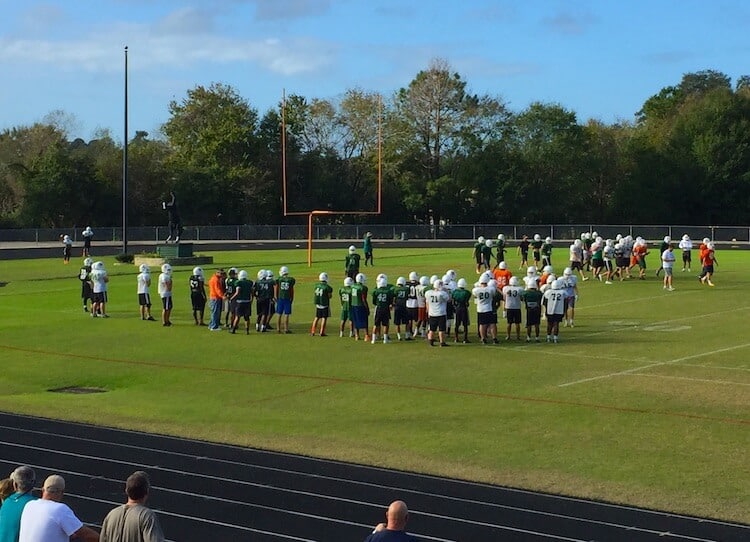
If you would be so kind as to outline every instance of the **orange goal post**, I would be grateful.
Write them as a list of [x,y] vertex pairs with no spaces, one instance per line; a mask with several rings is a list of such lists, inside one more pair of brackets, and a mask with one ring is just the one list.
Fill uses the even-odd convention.
[[376,210],[324,210],[288,211],[287,186],[286,128],[286,95],[285,90],[282,95],[281,114],[282,125],[281,129],[282,147],[282,190],[283,216],[307,216],[308,222],[307,247],[307,257],[308,267],[312,267],[313,233],[313,221],[315,216],[330,215],[381,215],[382,209],[382,97],[378,99],[379,106],[377,132],[377,165]]

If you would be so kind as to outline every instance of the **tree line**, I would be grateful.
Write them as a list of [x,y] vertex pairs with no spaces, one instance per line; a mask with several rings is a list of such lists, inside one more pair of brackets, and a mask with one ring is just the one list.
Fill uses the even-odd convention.
[[[557,103],[535,103],[515,113],[498,96],[471,94],[467,82],[442,59],[435,59],[408,84],[388,97],[354,88],[331,100],[292,95],[262,115],[230,85],[216,83],[187,90],[185,98],[168,103],[169,117],[158,135],[138,130],[128,144],[128,223],[133,226],[162,224],[165,219],[161,204],[171,189],[177,193],[184,224],[272,224],[296,222],[302,217],[283,217],[285,191],[287,211],[375,211],[378,176],[382,179],[382,214],[368,222],[397,223],[662,223],[737,225],[750,223],[750,76],[739,77],[733,86],[730,77],[713,69],[685,74],[677,84],[662,89],[648,99],[632,120],[606,124],[594,119],[581,124],[574,112]],[[121,224],[123,147],[104,129],[89,141],[68,138],[64,113],[56,112],[37,124],[6,129],[0,135],[0,227],[38,227],[105,226]],[[332,222],[365,220],[358,216],[326,215],[318,220]]]

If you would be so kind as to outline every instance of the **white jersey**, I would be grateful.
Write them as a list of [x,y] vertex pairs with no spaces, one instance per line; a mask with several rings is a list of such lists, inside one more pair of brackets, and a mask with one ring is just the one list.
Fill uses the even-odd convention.
[[106,292],[106,285],[107,275],[106,271],[102,270],[93,270],[90,275],[90,278],[92,282],[92,289],[93,293],[102,293]]
[[163,298],[171,297],[172,294],[171,289],[171,285],[172,279],[170,274],[160,273],[158,281],[158,292],[160,297]]
[[561,315],[564,314],[564,304],[565,294],[563,290],[553,289],[549,289],[544,292],[544,297],[547,301],[546,313],[549,315],[557,314]]
[[679,241],[678,247],[684,251],[688,251],[692,250],[692,242],[690,239],[684,240],[685,239]]
[[615,255],[615,251],[614,247],[607,245],[606,245],[603,250],[603,257],[604,261],[611,261],[614,259]]
[[673,250],[665,250],[662,254],[661,258],[662,262],[662,267],[665,269],[669,269],[673,268],[675,260],[675,255]]
[[563,276],[563,284],[564,290],[566,297],[573,297],[576,292],[577,282],[577,278],[575,275]]
[[418,308],[426,308],[425,288],[427,288],[421,284],[416,287],[416,291],[417,297],[416,299]]
[[570,245],[570,246],[569,252],[570,256],[569,257],[569,261],[574,262],[583,262],[583,248],[579,247],[574,244]]
[[521,286],[511,286],[509,285],[504,287],[502,291],[505,305],[505,309],[521,309],[521,296],[524,290]]
[[150,294],[149,289],[151,278],[149,273],[140,273],[137,277],[137,294]]
[[69,542],[70,536],[81,528],[83,524],[66,504],[46,499],[37,499],[26,503],[21,516],[19,542],[34,542],[38,541],[51,542]]
[[475,299],[475,303],[477,307],[477,313],[485,313],[492,312],[493,299],[495,294],[495,289],[489,286],[478,286],[471,291]]
[[408,281],[407,286],[409,289],[408,294],[406,300],[406,308],[418,308],[418,290],[421,286],[418,282],[414,281]]
[[89,229],[85,229],[82,233],[83,236],[88,238],[93,237],[94,233],[93,231]]
[[439,290],[431,289],[425,293],[425,297],[428,310],[428,316],[434,317],[447,315],[447,304],[450,299],[450,294],[445,290],[441,289]]

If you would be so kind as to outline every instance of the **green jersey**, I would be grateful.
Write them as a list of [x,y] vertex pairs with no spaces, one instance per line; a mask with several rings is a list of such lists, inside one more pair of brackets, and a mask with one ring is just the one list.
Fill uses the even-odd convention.
[[235,282],[234,286],[236,295],[234,299],[239,302],[250,302],[252,298],[253,290],[253,282],[248,279],[240,279]]
[[351,253],[346,256],[345,261],[345,271],[349,273],[355,273],[359,272],[360,266],[360,262],[361,256],[356,253]]
[[452,297],[453,303],[455,307],[468,307],[472,297],[472,293],[468,290],[463,288],[456,288],[452,293]]
[[410,292],[410,287],[405,285],[403,286],[396,285],[393,290],[394,296],[394,304],[399,307],[406,307],[406,302]]
[[366,285],[358,283],[355,283],[351,288],[351,297],[350,301],[352,307],[359,306],[367,306],[367,297],[368,289]]
[[276,299],[293,299],[293,291],[296,280],[292,277],[287,276],[283,274],[276,282]]
[[370,238],[369,236],[364,238],[363,243],[363,252],[368,253],[372,252],[372,245],[371,236]]
[[315,284],[314,291],[314,303],[317,308],[325,308],[329,307],[330,303],[330,299],[332,295],[333,289],[328,283],[324,282],[319,282]]
[[538,252],[540,251],[543,244],[542,240],[534,240],[530,242],[531,247],[534,251]]
[[352,287],[343,287],[339,289],[338,293],[341,304],[342,310],[348,311],[351,305]]
[[553,247],[552,243],[546,243],[546,242],[542,245],[541,250],[541,254],[548,257],[552,255],[551,254]]
[[260,300],[265,300],[272,299],[274,294],[274,280],[263,279],[256,282],[255,287],[255,293],[256,297]]
[[474,245],[474,256],[478,258],[479,257],[481,256],[484,245],[483,243],[476,242]]
[[389,309],[393,303],[394,297],[394,292],[389,286],[374,289],[372,296],[372,301],[375,306],[379,308]]
[[543,296],[542,292],[536,289],[530,289],[523,292],[521,296],[521,300],[525,303],[527,310],[540,308]]
[[228,277],[225,281],[225,293],[228,298],[231,298],[235,291],[237,280],[236,278]]

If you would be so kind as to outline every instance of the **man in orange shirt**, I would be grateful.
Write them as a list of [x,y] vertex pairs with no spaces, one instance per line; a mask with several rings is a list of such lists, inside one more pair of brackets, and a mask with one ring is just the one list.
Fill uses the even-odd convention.
[[703,283],[713,287],[715,285],[711,280],[714,270],[714,266],[719,266],[715,256],[715,247],[714,243],[709,241],[708,243],[705,243],[705,250],[701,244],[701,250],[700,254],[702,266],[702,271],[699,280]]
[[208,328],[211,331],[221,331],[221,316],[225,292],[224,286],[226,275],[224,269],[218,269],[208,282],[209,294],[210,322]]
[[[507,269],[507,264],[502,260],[492,272],[496,283],[496,288],[498,292],[502,292],[505,286],[510,285],[510,279],[512,276],[512,272]],[[502,305],[503,317],[506,317],[506,312],[504,298],[503,296]]]

